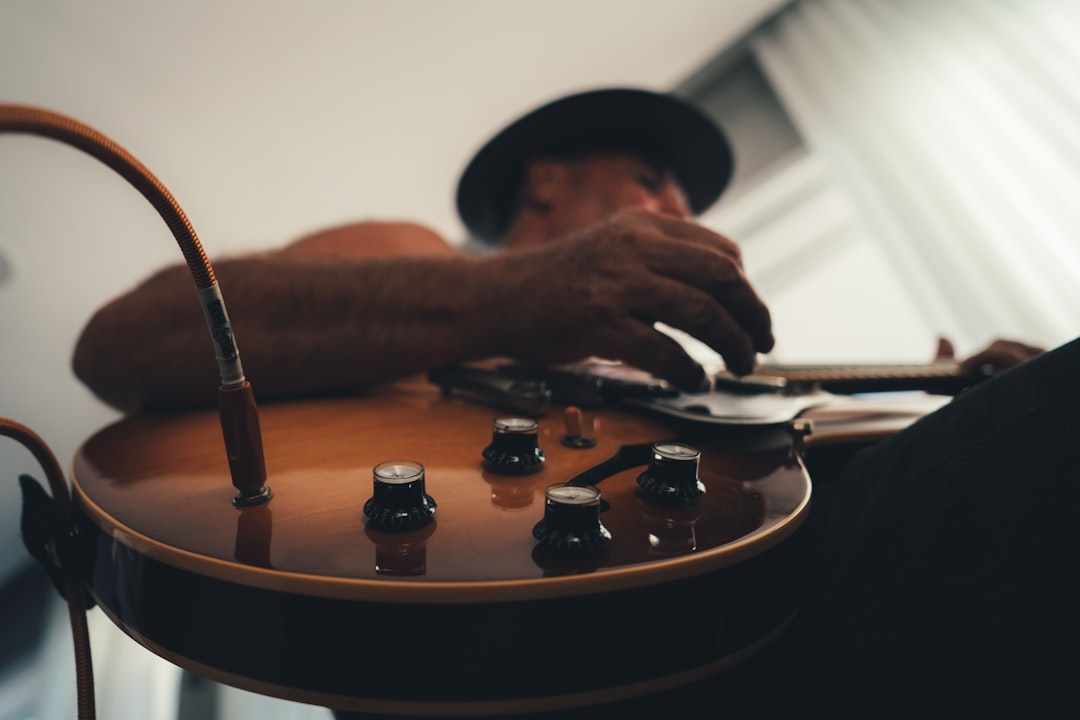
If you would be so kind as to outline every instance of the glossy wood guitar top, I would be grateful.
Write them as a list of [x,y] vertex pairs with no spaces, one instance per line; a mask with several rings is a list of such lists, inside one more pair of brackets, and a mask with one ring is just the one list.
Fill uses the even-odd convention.
[[[74,459],[76,498],[94,523],[117,540],[156,560],[231,581],[316,594],[381,600],[457,602],[573,594],[655,583],[721,568],[761,552],[787,536],[800,522],[809,501],[810,483],[798,458],[784,449],[744,453],[702,445],[700,476],[708,491],[700,502],[686,508],[651,504],[639,496],[636,479],[644,467],[623,470],[597,483],[610,507],[601,517],[614,536],[601,556],[567,560],[537,551],[531,528],[543,517],[545,486],[565,481],[611,457],[621,447],[678,438],[675,430],[640,414],[608,410],[586,412],[585,420],[598,443],[591,449],[571,449],[559,443],[566,426],[554,410],[539,420],[539,443],[548,458],[541,472],[521,477],[494,474],[483,467],[481,452],[491,441],[494,410],[441,395],[426,383],[407,383],[361,397],[263,405],[260,411],[272,501],[254,508],[235,509],[216,415],[212,411],[127,418],[89,438]],[[366,527],[362,506],[372,494],[372,469],[378,462],[409,458],[425,465],[427,490],[439,505],[433,523],[409,532],[382,532]]]

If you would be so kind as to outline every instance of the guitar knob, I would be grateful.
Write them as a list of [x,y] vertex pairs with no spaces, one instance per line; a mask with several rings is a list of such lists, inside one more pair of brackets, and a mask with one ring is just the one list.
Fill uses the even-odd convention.
[[545,549],[562,554],[588,552],[604,546],[611,538],[611,533],[600,520],[601,502],[600,490],[592,486],[578,486],[560,482],[545,489],[545,507],[543,519],[534,526],[532,534]]
[[705,493],[706,489],[698,476],[700,453],[697,449],[685,444],[676,442],[654,443],[648,468],[636,478],[644,496],[648,499],[667,504],[681,504],[691,502]]
[[364,504],[363,511],[368,518],[368,525],[378,530],[391,531],[413,530],[430,522],[436,512],[436,504],[433,498],[426,493],[424,468],[422,464],[409,460],[394,460],[377,464],[373,470],[373,496]]
[[539,471],[547,458],[538,443],[538,424],[534,419],[525,417],[495,417],[491,443],[482,452],[486,468],[496,473],[511,475],[521,475]]

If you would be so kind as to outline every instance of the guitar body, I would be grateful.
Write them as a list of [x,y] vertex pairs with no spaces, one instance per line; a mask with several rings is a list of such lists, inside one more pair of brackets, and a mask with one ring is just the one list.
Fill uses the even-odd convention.
[[[588,409],[584,424],[596,447],[577,449],[559,443],[566,429],[557,407],[539,419],[539,443],[548,458],[541,471],[525,476],[500,475],[485,469],[480,452],[491,442],[494,411],[441,393],[427,382],[400,383],[363,397],[269,404],[259,410],[272,499],[262,506],[235,508],[216,412],[136,416],[107,427],[83,443],[73,461],[74,495],[82,527],[90,593],[112,620],[142,645],[182,667],[249,691],[345,710],[403,715],[508,715],[597,705],[661,691],[724,671],[766,646],[798,609],[798,542],[792,538],[808,511],[811,482],[784,432],[764,429],[730,435],[717,426],[680,428],[640,412]],[[699,476],[707,492],[692,504],[671,506],[644,500],[636,482],[645,465],[625,468],[594,480],[610,507],[600,515],[612,538],[601,551],[568,557],[539,548],[531,530],[544,514],[544,488],[595,468],[625,447],[680,438],[701,451]],[[419,529],[391,532],[369,528],[362,507],[372,495],[372,467],[395,458],[424,464],[427,490],[438,505],[433,522]]]

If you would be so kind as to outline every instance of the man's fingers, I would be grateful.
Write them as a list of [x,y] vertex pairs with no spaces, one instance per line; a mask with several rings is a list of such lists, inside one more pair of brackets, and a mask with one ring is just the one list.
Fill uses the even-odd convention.
[[774,343],[770,313],[743,273],[738,247],[729,240],[693,223],[643,212],[627,212],[580,232],[566,241],[537,246],[503,258],[510,267],[499,277],[500,283],[512,276],[546,298],[542,303],[533,298],[523,309],[534,321],[534,336],[548,339],[526,349],[519,340],[517,352],[539,358],[565,357],[573,353],[618,358],[686,389],[700,390],[705,381],[704,371],[675,340],[652,328],[659,321],[689,334],[719,352],[731,372],[744,375],[753,371],[756,353],[770,351]]
[[955,349],[953,344],[947,337],[939,337],[937,348],[935,355],[935,361],[943,361],[955,359]]
[[742,258],[741,249],[734,241],[699,224],[667,216],[659,215],[655,219],[656,228],[666,237],[721,252],[732,258],[738,267],[742,268]]
[[998,372],[1009,368],[1031,359],[1044,352],[1043,348],[1038,347],[1015,341],[1005,340],[995,340],[990,346],[966,359],[961,364],[961,370],[971,373],[983,371]]
[[609,352],[600,354],[619,360],[667,381],[681,390],[688,392],[702,392],[710,388],[710,381],[701,365],[692,359],[676,340],[656,330],[646,323],[629,320],[616,330],[618,338]]
[[627,301],[630,312],[651,326],[654,322],[659,321],[683,331],[706,344],[722,356],[728,369],[735,374],[744,375],[753,371],[756,352],[766,352],[771,348],[772,336],[767,312],[762,305],[765,317],[756,328],[746,326],[743,319],[736,316],[732,308],[697,289],[665,278],[653,278],[649,288],[630,293]]
[[[679,294],[682,302],[690,302],[690,308],[700,308],[705,305],[701,298],[694,300],[689,291],[698,290],[726,309],[728,319],[744,330],[751,340],[753,349],[759,352],[769,352],[774,344],[770,312],[744,274],[741,267],[729,256],[711,247],[700,247],[666,239],[648,244],[645,260],[649,267],[657,275],[649,279],[657,283],[670,282],[684,286],[688,292]],[[703,319],[702,323],[718,319],[713,316]],[[679,327],[694,334],[688,327]]]

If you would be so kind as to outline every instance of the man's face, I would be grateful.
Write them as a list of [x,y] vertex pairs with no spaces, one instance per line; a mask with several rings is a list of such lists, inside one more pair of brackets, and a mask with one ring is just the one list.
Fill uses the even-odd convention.
[[603,220],[620,210],[643,209],[684,219],[693,218],[683,192],[672,176],[634,154],[620,153],[597,155],[570,161],[539,161],[534,170],[549,177],[540,177],[538,182],[549,182],[540,191],[549,222],[547,239],[553,239]]

